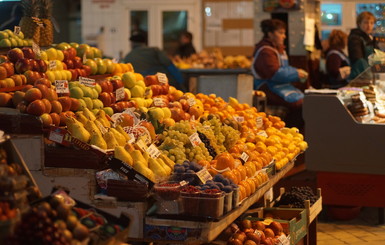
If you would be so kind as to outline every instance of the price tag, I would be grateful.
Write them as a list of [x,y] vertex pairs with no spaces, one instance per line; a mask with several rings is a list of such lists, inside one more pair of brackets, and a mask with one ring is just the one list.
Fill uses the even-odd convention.
[[154,159],[158,158],[161,153],[157,147],[153,144],[151,144],[147,149],[148,154],[149,152],[150,157],[154,158]]
[[[190,117],[190,121],[195,122],[195,115],[193,115]],[[195,129],[195,125],[192,125],[194,129]]]
[[188,103],[190,107],[196,104],[196,100],[194,98],[190,98],[187,100],[187,104]]
[[66,80],[55,80],[55,85],[56,93],[60,94],[64,94],[69,93],[69,88],[68,81]]
[[276,244],[281,245],[290,245],[290,241],[287,236],[283,234],[279,236],[277,240],[278,240],[278,243]]
[[116,101],[119,101],[124,99],[125,97],[125,92],[124,87],[122,87],[120,88],[115,91],[116,95]]
[[264,137],[268,137],[267,133],[265,132],[267,131],[262,130],[258,132],[257,131],[257,135],[263,136]]
[[189,139],[191,143],[193,146],[194,147],[195,147],[202,143],[201,139],[199,137],[198,133],[196,133],[192,134],[190,137],[189,135]]
[[247,162],[248,158],[249,160],[249,155],[245,152],[242,153],[240,158],[245,162]]
[[56,60],[50,60],[49,63],[49,70],[55,70],[57,67]]
[[184,180],[180,181],[179,183],[182,187],[188,184],[189,183]]
[[32,43],[32,48],[35,54],[40,58],[41,54],[40,48],[33,40]]
[[136,144],[144,153],[146,151],[147,147],[147,146],[143,140],[141,139],[139,139],[136,143]]
[[238,116],[234,116],[234,118],[233,116],[234,120],[240,123],[244,122],[244,117]]
[[163,107],[165,106],[165,102],[163,98],[155,97],[157,98],[153,98],[153,102],[156,107]]
[[101,132],[103,135],[108,131],[103,125],[99,124],[98,123],[99,127],[99,128]]
[[48,139],[57,143],[62,144],[63,142],[64,135],[63,137],[63,135],[58,133],[54,131],[51,131],[49,135]]
[[95,87],[96,84],[95,79],[88,78],[80,76],[79,79],[79,81],[80,83],[85,85],[86,86],[91,87]]
[[148,97],[149,96],[151,92],[151,88],[150,87],[146,87],[144,95],[144,97]]
[[161,73],[158,72],[156,75],[158,79],[159,82],[163,84],[168,84],[168,79],[166,75],[167,74]]
[[19,26],[14,26],[14,34],[19,35],[20,31],[21,31],[21,27]]
[[113,58],[112,61],[112,63],[116,63],[114,64],[118,63],[118,59],[117,58]]
[[82,58],[82,63],[85,64],[87,60],[86,53],[87,52],[84,52]]
[[135,136],[131,133],[127,135],[131,138],[128,140],[128,143],[134,143],[135,141]]
[[203,169],[199,171],[196,173],[198,177],[204,185],[209,179],[210,181],[212,178],[211,174],[210,174],[206,168],[203,168]]
[[261,128],[263,125],[263,118],[259,116],[259,117],[256,118],[256,126],[257,128]]

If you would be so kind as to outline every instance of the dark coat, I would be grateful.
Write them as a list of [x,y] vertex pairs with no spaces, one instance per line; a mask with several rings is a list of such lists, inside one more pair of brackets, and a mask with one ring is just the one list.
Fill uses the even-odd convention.
[[179,47],[177,51],[177,55],[178,55],[182,58],[187,58],[191,56],[191,55],[196,53],[196,51],[192,43],[186,43],[188,44],[184,44]]

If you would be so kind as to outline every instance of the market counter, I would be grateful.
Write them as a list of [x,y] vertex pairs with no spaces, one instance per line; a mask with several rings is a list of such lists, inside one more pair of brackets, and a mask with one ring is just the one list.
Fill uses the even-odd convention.
[[209,94],[213,93],[227,101],[229,97],[233,97],[238,99],[240,103],[246,103],[252,106],[253,90],[253,77],[249,69],[181,69],[181,72],[184,74],[186,82],[188,83],[188,90],[194,94],[199,93]]

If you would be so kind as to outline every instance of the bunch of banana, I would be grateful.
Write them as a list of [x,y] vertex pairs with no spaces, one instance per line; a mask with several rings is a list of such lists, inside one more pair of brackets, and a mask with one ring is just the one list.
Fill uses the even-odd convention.
[[127,142],[124,147],[122,146],[115,146],[114,157],[132,166],[135,170],[155,183],[170,176],[173,170],[175,163],[164,154],[160,154],[158,158],[153,158],[149,155],[147,151],[144,151],[136,144],[133,145]]

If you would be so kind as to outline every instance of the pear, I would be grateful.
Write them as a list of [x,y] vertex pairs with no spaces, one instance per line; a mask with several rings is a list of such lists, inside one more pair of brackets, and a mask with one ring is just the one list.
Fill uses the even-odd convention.
[[96,131],[92,131],[90,142],[91,145],[94,145],[104,150],[108,149],[107,148],[107,144],[103,137],[101,133]]
[[82,111],[78,111],[77,113],[76,111],[76,117],[78,121],[80,121],[84,126],[87,122],[88,121],[89,121],[87,117],[86,118]]
[[124,147],[126,151],[130,153],[130,154],[135,150],[134,146],[130,143],[126,143]]
[[135,150],[130,153],[135,163],[136,162],[140,162],[144,164],[144,166],[148,167],[148,163],[145,159],[142,154],[139,150]]
[[166,172],[168,176],[171,175],[172,169],[159,157],[154,160],[158,161],[159,165],[163,167],[163,168]]
[[162,166],[160,166],[159,162],[152,158],[150,158],[148,162],[148,167],[149,165],[150,170],[152,170],[155,175],[161,177],[166,177],[168,176],[165,170]]
[[121,125],[118,125],[114,128],[125,137],[126,141],[128,141],[132,138],[127,134],[127,131],[126,133]]
[[72,136],[78,139],[83,142],[87,143],[90,139],[91,136],[89,132],[84,128],[83,124],[72,117],[68,117],[66,120],[66,125],[68,129]]
[[159,156],[159,158],[161,158],[165,164],[173,170],[174,168],[175,162],[171,160],[168,156],[162,153]]
[[107,144],[107,148],[110,149],[115,149],[116,146],[120,146],[119,145],[114,136],[114,135],[111,131],[107,131],[103,136],[103,137]]
[[148,162],[150,157],[149,153],[146,151],[142,153],[143,156],[146,161]]
[[92,121],[96,120],[96,118],[93,112],[88,109],[89,108],[84,108],[83,113],[85,116],[87,118]]
[[99,110],[99,111],[96,115],[96,120],[100,121],[104,126],[110,128],[111,126],[111,124],[109,120],[107,119],[106,114],[104,110]]
[[113,133],[115,138],[120,146],[124,146],[126,142],[126,138],[119,132],[114,128],[110,128],[109,130]]
[[114,152],[114,157],[130,165],[131,166],[133,166],[133,159],[129,153],[125,150],[123,146],[116,146]]
[[102,123],[97,120],[93,121],[93,122],[103,135],[104,134],[108,131],[107,130],[104,126],[105,125],[100,124]]
[[86,130],[92,134],[94,132],[100,134],[101,138],[102,136],[102,134],[100,129],[96,125],[93,121],[87,120],[87,121],[84,126]]
[[135,162],[134,160],[133,168],[138,172],[144,176],[148,179],[153,182],[156,182],[154,172],[139,161]]

